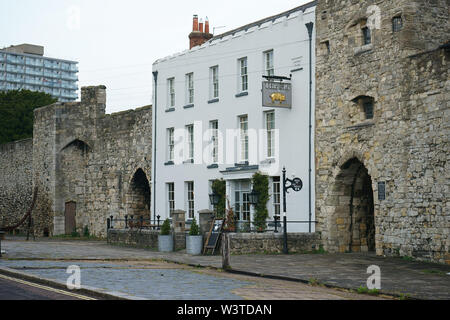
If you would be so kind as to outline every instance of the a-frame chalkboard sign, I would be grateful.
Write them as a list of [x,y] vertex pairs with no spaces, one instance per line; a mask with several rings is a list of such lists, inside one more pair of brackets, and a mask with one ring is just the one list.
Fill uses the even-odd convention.
[[206,255],[208,251],[208,250],[212,250],[211,254],[214,255],[218,243],[223,230],[225,220],[223,219],[214,219],[212,222],[211,228],[204,246],[203,254]]

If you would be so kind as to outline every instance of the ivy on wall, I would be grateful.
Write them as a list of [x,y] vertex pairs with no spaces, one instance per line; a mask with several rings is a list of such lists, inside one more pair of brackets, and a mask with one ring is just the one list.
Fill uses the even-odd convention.
[[214,180],[212,184],[212,189],[213,193],[215,193],[219,195],[219,202],[217,206],[216,207],[216,214],[217,218],[225,218],[226,210],[226,182],[222,179]]
[[269,215],[267,207],[267,203],[269,200],[269,176],[256,172],[252,178],[253,190],[259,193],[258,202],[255,207],[254,221],[254,225],[257,231],[265,231],[267,227],[266,222]]

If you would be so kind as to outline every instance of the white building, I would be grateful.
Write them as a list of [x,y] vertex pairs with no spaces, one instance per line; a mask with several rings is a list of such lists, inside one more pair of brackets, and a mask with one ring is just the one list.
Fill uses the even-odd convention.
[[[214,37],[209,32],[208,21],[203,32],[203,24],[194,15],[194,30],[190,36],[192,49],[159,60],[154,63],[153,172],[152,190],[153,204],[153,217],[160,215],[162,219],[169,217],[172,209],[186,210],[187,220],[197,216],[199,210],[212,209],[209,198],[212,180],[223,178],[226,182],[227,197],[240,220],[253,220],[253,207],[248,202],[248,193],[252,191],[251,178],[257,170],[270,176],[269,221],[276,214],[283,214],[281,178],[283,167],[287,168],[288,178],[295,176],[303,179],[304,187],[301,192],[290,191],[287,197],[287,221],[301,221],[305,223],[289,223],[288,232],[308,232],[310,218],[314,222],[314,135],[310,135],[310,107],[312,111],[311,122],[314,126],[314,100],[315,30],[310,36],[306,24],[315,22],[315,1],[303,6],[247,25]],[[292,85],[292,108],[263,107],[262,98],[263,76],[274,76],[292,78],[283,82]],[[273,84],[280,81],[271,79]],[[311,232],[315,231],[313,222]]]

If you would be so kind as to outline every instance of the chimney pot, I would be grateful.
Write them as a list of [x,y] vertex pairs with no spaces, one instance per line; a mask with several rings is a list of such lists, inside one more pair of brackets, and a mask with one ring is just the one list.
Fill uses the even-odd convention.
[[203,25],[203,19],[200,19],[199,28],[199,30],[202,34],[203,32],[203,27],[204,23]]
[[193,30],[194,32],[199,31],[198,16],[199,15],[194,15],[193,18]]

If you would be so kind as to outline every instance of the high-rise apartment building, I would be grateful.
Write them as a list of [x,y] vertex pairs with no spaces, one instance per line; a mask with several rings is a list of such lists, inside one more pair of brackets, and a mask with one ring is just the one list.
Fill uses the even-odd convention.
[[0,49],[0,91],[17,90],[23,89],[28,90],[48,93],[61,102],[69,102],[77,99],[78,81],[77,73],[78,71],[77,62],[59,59],[44,57],[44,47],[27,44],[23,44],[2,49]]

